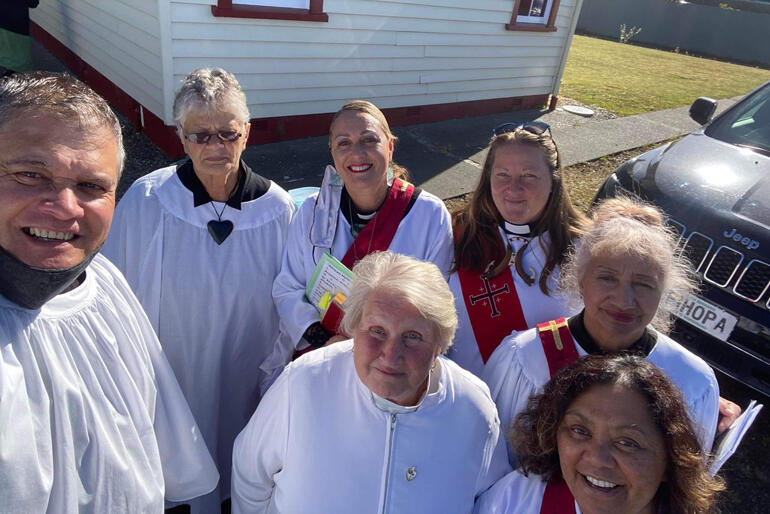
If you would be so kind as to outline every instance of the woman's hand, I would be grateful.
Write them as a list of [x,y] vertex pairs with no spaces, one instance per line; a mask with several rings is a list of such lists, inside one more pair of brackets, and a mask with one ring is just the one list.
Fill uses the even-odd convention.
[[342,335],[338,334],[333,336],[328,340],[324,346],[329,346],[335,343],[349,339],[350,338],[344,335]]
[[734,421],[738,418],[741,413],[741,408],[736,404],[724,398],[720,397],[719,400],[719,416],[717,428],[717,435],[730,427]]

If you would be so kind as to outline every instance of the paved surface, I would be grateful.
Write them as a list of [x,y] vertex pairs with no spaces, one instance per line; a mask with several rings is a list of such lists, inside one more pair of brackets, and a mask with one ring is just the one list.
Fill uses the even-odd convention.
[[[504,122],[539,120],[551,124],[554,140],[558,143],[564,166],[592,160],[611,154],[662,141],[688,133],[699,126],[688,115],[689,106],[626,117],[602,120],[587,118],[558,109],[552,112],[535,110],[519,111],[392,128],[399,138],[394,156],[396,161],[410,170],[414,183],[444,199],[460,196],[473,190],[477,182],[492,128]],[[248,147],[244,154],[247,163],[260,173],[287,188],[319,186],[326,164],[332,162],[325,136]],[[40,69],[59,71],[66,69],[59,61],[35,42],[32,55]],[[720,100],[717,113],[735,103],[736,99]],[[152,169],[138,170],[141,175]]]
[[[689,106],[620,118],[601,120],[586,118],[558,109],[552,112],[531,110],[489,115],[393,128],[398,138],[394,159],[409,170],[415,183],[444,199],[455,197],[473,190],[477,181],[492,128],[504,122],[517,121],[541,120],[551,125],[554,138],[559,145],[564,166],[592,160],[607,155],[662,141],[688,133],[699,126],[688,117]],[[265,175],[289,188],[319,185],[325,165],[331,161],[326,136],[248,147],[244,155],[248,163]],[[720,100],[718,112],[735,103],[736,99]]]

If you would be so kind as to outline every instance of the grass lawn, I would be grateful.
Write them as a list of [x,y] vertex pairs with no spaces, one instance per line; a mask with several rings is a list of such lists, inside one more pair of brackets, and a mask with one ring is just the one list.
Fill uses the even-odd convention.
[[770,79],[770,70],[728,63],[599,39],[576,35],[573,40],[566,66],[559,95],[604,108],[623,116],[688,105],[699,96],[708,96],[718,99],[742,95]]

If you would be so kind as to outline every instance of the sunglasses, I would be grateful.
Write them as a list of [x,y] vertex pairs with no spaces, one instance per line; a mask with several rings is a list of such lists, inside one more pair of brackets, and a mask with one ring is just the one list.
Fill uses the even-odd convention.
[[547,132],[549,137],[552,137],[551,128],[547,123],[539,121],[531,121],[519,123],[512,122],[504,123],[494,128],[492,131],[492,136],[498,136],[505,133],[513,132],[520,128],[535,135],[539,136]]
[[225,143],[229,143],[234,142],[240,138],[242,134],[236,131],[219,131],[215,133],[210,133],[204,132],[188,134],[184,135],[184,138],[192,143],[199,144],[207,144],[213,136],[217,136],[219,140]]

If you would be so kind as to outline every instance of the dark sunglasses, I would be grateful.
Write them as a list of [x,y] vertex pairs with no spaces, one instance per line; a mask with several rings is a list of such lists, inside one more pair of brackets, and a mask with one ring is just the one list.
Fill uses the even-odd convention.
[[234,131],[219,131],[216,133],[209,133],[203,132],[184,135],[184,138],[189,141],[196,144],[207,144],[211,138],[211,137],[216,136],[224,143],[236,142],[242,135],[241,133]]
[[519,123],[512,122],[504,123],[494,128],[492,131],[492,136],[498,136],[505,133],[513,132],[520,128],[535,135],[539,136],[547,132],[549,137],[552,137],[551,128],[547,123],[539,121],[531,121]]

